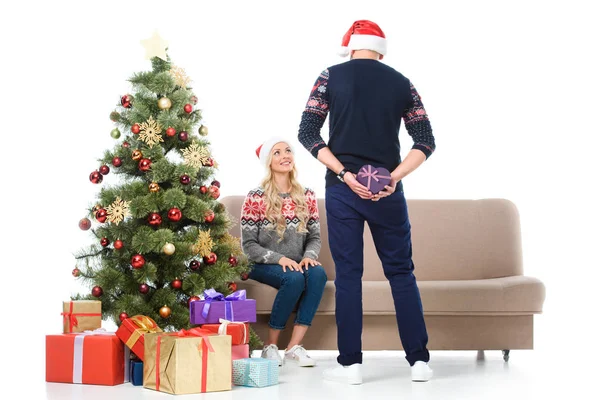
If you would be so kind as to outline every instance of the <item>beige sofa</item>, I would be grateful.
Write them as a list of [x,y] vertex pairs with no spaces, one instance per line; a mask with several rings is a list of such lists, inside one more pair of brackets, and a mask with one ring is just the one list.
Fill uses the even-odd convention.
[[[519,215],[516,206],[512,202],[502,199],[460,200],[408,200],[409,214],[411,220],[415,274],[421,294],[429,337],[429,350],[503,350],[506,361],[510,349],[533,349],[533,335],[534,315],[542,312],[545,295],[545,286],[540,280],[524,275]],[[367,224],[364,235],[365,244],[363,286],[363,350],[401,350],[402,346],[399,339],[390,287],[384,275]],[[335,314],[335,269],[328,246],[327,224],[324,200],[319,198],[323,247],[319,259],[327,272],[328,280],[321,304],[303,343],[307,349],[337,350]],[[266,338],[271,307],[277,290],[252,280],[238,282],[238,289],[246,289],[248,297],[256,299],[258,317],[254,329],[261,338]],[[239,221],[243,196],[229,196],[221,200],[235,221]],[[287,343],[291,329],[286,329],[281,337],[280,347]],[[239,222],[229,232],[236,237],[240,237]],[[293,314],[288,322],[288,327],[293,325]]]

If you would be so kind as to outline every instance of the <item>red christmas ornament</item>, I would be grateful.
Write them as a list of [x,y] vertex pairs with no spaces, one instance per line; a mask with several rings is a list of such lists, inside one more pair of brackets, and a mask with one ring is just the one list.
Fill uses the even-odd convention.
[[180,141],[184,142],[188,140],[188,133],[184,131],[183,131],[179,133],[178,137]]
[[123,243],[120,239],[116,239],[118,240],[115,240],[114,244],[114,248],[118,250],[122,248],[123,247]]
[[211,210],[207,210],[204,216],[206,224],[207,223],[211,223],[214,221],[215,215],[213,211]]
[[166,134],[168,137],[172,137],[176,135],[176,131],[173,127],[169,127],[168,129],[167,127]]
[[189,268],[194,271],[199,269],[201,266],[201,262],[197,260],[192,260],[189,265]]
[[162,222],[162,217],[157,213],[151,213],[148,217],[148,223],[152,226],[159,226]]
[[132,125],[131,130],[131,132],[135,134],[139,134],[141,130],[141,129],[140,125],[136,123],[137,124]]
[[199,189],[199,190],[202,194],[206,194],[208,192],[208,188],[206,186],[202,185]]
[[169,220],[176,222],[180,220],[182,217],[182,212],[178,208],[174,207],[168,211],[168,216]]
[[179,279],[175,279],[175,280],[171,282],[171,287],[178,290],[179,289],[181,289],[182,285],[182,281]]
[[122,323],[125,319],[129,318],[128,314],[124,312],[121,312],[119,316],[119,319]]
[[140,254],[135,254],[131,259],[131,264],[134,269],[138,269],[142,268],[145,264],[145,258]]
[[122,161],[120,157],[114,157],[112,161],[112,165],[115,167],[120,167],[122,165]]
[[76,268],[72,270],[72,274],[74,277],[78,277],[80,274],[80,270],[77,268]]
[[90,229],[91,225],[91,221],[87,218],[82,218],[79,222],[79,228],[84,231]]
[[195,301],[199,301],[201,299],[197,296],[191,296],[188,300],[188,307],[189,307],[191,302]]
[[149,292],[150,288],[147,284],[140,284],[138,289],[141,294],[147,294]]
[[103,223],[106,221],[107,217],[107,211],[104,209],[102,208],[98,210],[95,215],[98,222]]
[[209,192],[212,197],[216,200],[220,195],[220,190],[218,187],[211,185],[209,189]]
[[241,274],[241,278],[243,281],[247,281],[245,280],[249,279],[249,274],[245,272]]
[[104,237],[100,240],[100,244],[104,247],[108,246],[110,242],[109,241],[106,237]]
[[125,140],[122,144],[122,147],[127,148],[131,147],[130,146],[130,143],[126,141]]
[[139,161],[138,166],[140,170],[145,172],[149,170],[151,167],[151,160],[147,158],[143,158]]
[[205,166],[213,167],[214,165],[214,160],[211,158],[210,157],[206,165]]
[[103,289],[99,286],[94,286],[92,290],[92,294],[94,297],[98,297],[102,296],[103,293]]
[[228,260],[229,264],[233,267],[236,267],[238,263],[238,262],[237,258],[232,255],[233,256],[230,256]]
[[237,284],[234,282],[229,282],[228,284],[228,288],[233,292],[235,292],[237,289]]
[[189,114],[190,113],[191,113],[193,109],[192,105],[188,103],[184,107],[184,111]]
[[203,259],[204,263],[208,265],[212,265],[216,263],[217,259],[217,255],[213,252],[212,252],[207,256],[203,257]]
[[96,170],[91,173],[89,177],[90,181],[95,184],[98,184],[102,182],[103,178],[102,174],[98,171]]
[[99,168],[99,172],[103,175],[107,175],[109,173],[110,169],[107,165],[103,165]]
[[132,106],[133,97],[129,94],[128,94],[121,96],[121,105],[125,108],[131,108]]
[[211,185],[216,186],[218,188],[222,187],[221,186],[220,182],[217,180],[213,180],[211,183]]
[[185,174],[180,177],[180,183],[184,185],[188,185],[191,181],[190,177],[187,175]]

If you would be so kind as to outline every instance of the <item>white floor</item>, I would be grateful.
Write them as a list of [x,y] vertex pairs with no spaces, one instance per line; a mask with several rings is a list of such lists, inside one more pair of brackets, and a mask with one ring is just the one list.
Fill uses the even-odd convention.
[[[258,399],[328,399],[343,398],[363,400],[375,396],[386,399],[501,399],[505,400],[522,399],[539,399],[557,395],[562,397],[598,399],[600,391],[591,376],[598,376],[591,368],[596,362],[583,365],[581,370],[565,368],[565,364],[555,361],[551,353],[527,350],[511,352],[509,362],[503,362],[501,351],[487,351],[482,354],[475,351],[445,351],[431,352],[432,359],[430,364],[434,370],[434,378],[428,383],[413,383],[410,379],[410,371],[402,352],[364,352],[364,383],[359,386],[349,386],[321,380],[321,374],[324,368],[334,365],[336,353],[332,352],[311,352],[312,357],[318,360],[317,368],[302,368],[286,365],[280,369],[280,385],[264,388],[234,387],[232,391],[226,392],[175,396],[179,398],[202,398],[218,400],[233,399],[253,400]],[[114,399],[168,399],[171,395],[128,384],[111,387],[45,383],[47,399],[57,400],[70,399],[101,400]]]

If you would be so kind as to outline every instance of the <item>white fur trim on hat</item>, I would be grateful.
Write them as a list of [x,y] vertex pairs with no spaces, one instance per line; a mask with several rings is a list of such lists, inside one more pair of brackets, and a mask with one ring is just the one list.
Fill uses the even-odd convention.
[[355,50],[371,50],[383,55],[385,55],[387,51],[387,40],[379,36],[374,35],[356,34],[351,35],[351,36],[347,47],[343,47],[338,53],[340,56],[344,57],[350,54],[350,51]]
[[279,136],[274,136],[269,138],[258,148],[256,152],[260,162],[264,167],[267,167],[267,162],[270,153],[272,149],[277,143],[284,142],[294,151],[292,144],[289,140],[283,137]]

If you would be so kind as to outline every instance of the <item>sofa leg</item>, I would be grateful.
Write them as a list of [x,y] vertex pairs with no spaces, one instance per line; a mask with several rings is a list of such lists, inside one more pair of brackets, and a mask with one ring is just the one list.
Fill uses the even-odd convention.
[[506,349],[504,350],[502,350],[503,356],[504,361],[507,362],[508,362],[509,358],[509,354],[510,350]]

